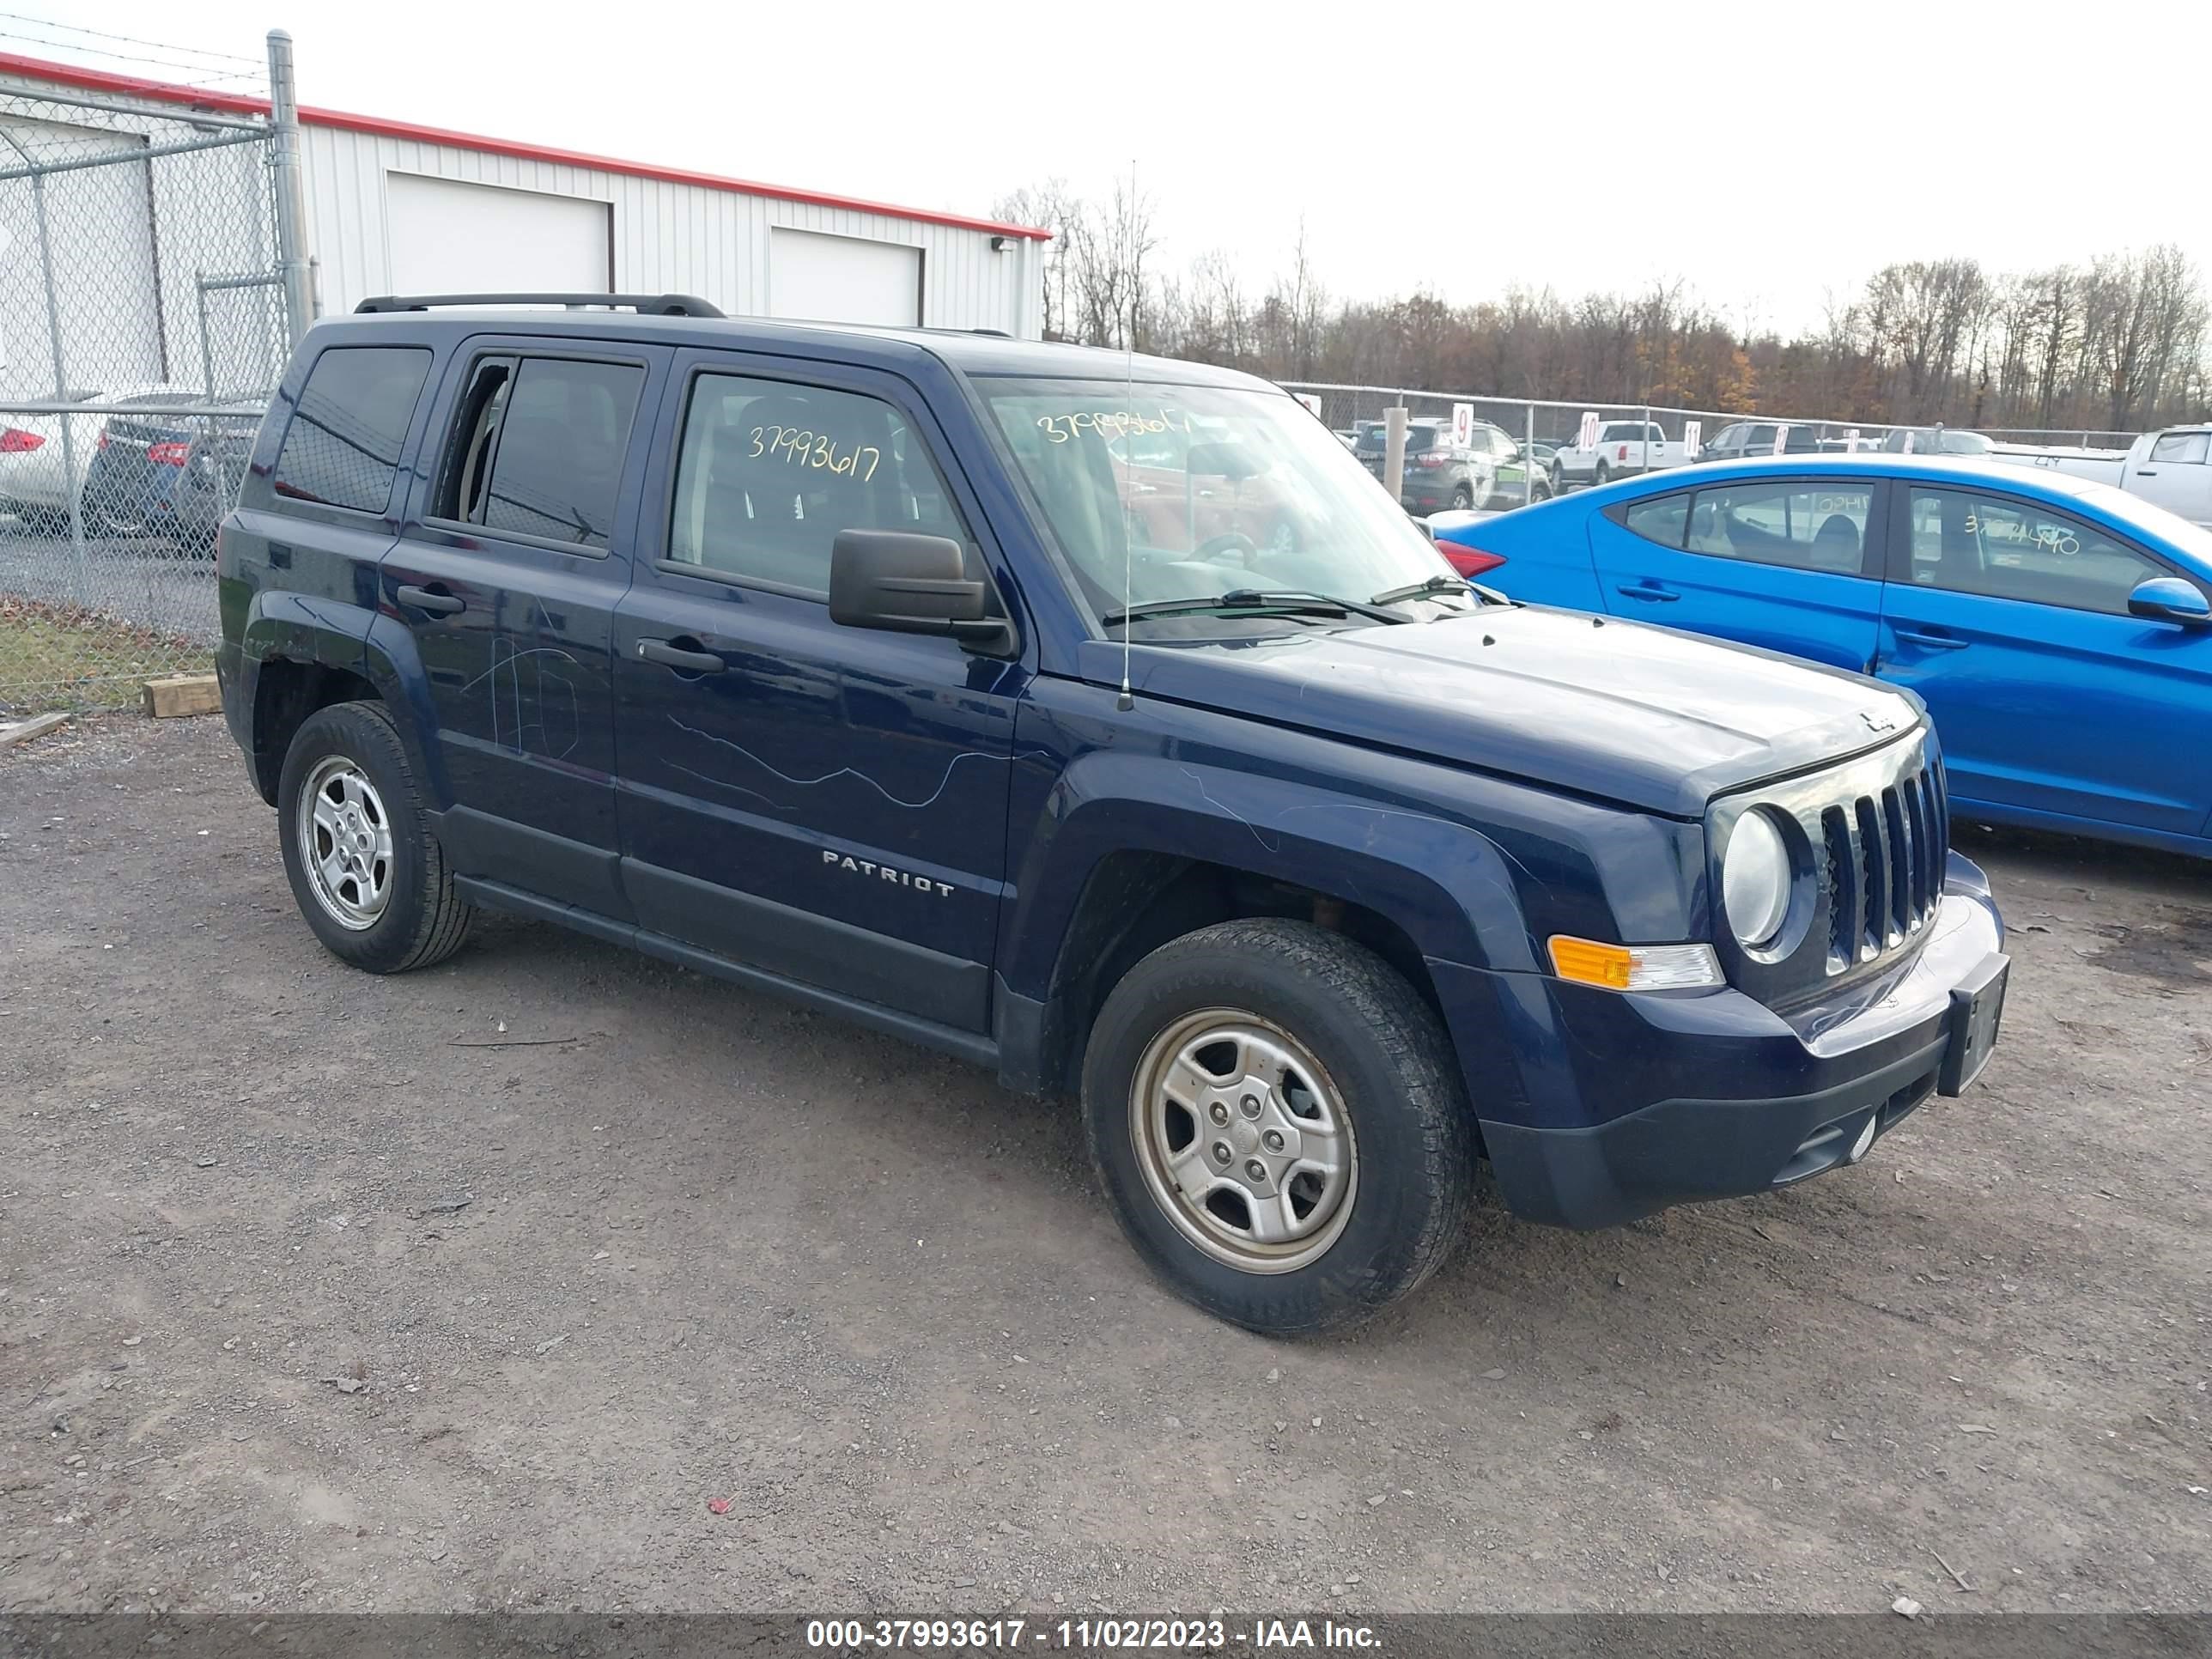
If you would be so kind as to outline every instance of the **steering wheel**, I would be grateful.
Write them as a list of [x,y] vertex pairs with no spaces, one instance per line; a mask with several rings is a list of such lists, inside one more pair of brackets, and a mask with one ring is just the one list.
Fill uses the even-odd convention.
[[1259,548],[1251,538],[1239,532],[1228,532],[1210,538],[1195,548],[1190,556],[1194,560],[1233,556],[1249,569],[1258,557]]

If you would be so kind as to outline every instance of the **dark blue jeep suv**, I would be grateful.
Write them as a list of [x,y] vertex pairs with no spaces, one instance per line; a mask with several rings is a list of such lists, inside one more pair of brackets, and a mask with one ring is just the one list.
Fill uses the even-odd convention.
[[1879,684],[1657,629],[1510,602],[1462,581],[1339,442],[1284,392],[1240,374],[1000,337],[734,320],[684,296],[592,295],[556,311],[393,298],[310,331],[269,413],[220,543],[222,693],[307,925],[344,962],[386,974],[446,957],[482,906],[544,919],[895,1032],[994,1069],[1009,1087],[1079,1097],[1102,1181],[1135,1249],[1182,1296],[1256,1331],[1310,1332],[1370,1312],[1417,1285],[1460,1239],[1479,1157],[1515,1213],[1581,1228],[1615,1224],[1679,1201],[1759,1192],[1856,1161],[1902,1115],[1973,1080],[1996,1038],[2005,980],[2001,926],[1981,873],[1948,848],[1942,765],[1919,704]]

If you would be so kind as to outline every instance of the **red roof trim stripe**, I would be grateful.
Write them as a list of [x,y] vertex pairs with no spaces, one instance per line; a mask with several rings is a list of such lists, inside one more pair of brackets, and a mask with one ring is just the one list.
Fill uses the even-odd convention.
[[[1048,229],[896,205],[475,135],[449,130],[302,106],[302,124],[465,149],[514,158],[577,167],[629,176],[1043,241],[1053,236]],[[266,114],[268,100],[0,52],[0,74],[42,80],[84,90],[148,99],[223,114]]]

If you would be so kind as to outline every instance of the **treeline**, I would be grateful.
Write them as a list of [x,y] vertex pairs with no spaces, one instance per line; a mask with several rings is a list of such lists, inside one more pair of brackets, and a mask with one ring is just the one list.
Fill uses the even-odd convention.
[[1319,281],[1302,228],[1286,268],[1262,285],[1218,252],[1173,270],[1158,264],[1151,203],[1122,189],[1103,202],[1073,197],[1055,183],[1017,192],[997,204],[997,216],[1052,228],[1043,292],[1047,337],[1235,366],[1279,380],[1317,380],[1501,397],[1657,405],[1881,423],[2122,430],[2202,418],[2212,406],[2207,359],[2208,302],[2200,274],[2178,247],[2165,246],[2025,273],[1992,273],[1968,257],[1893,264],[1877,272],[1855,297],[1829,303],[1820,325],[1792,337],[1738,329],[1677,281],[1638,293],[1592,292],[1576,298],[1516,288],[1482,303],[1456,306],[1425,292],[1378,301],[1337,298]]

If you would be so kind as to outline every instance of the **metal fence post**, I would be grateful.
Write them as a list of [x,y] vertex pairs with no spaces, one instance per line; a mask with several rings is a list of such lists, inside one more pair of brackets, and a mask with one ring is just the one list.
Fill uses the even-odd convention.
[[[39,240],[56,400],[64,405],[70,401],[55,276],[44,177],[34,172],[30,178]],[[91,602],[88,558],[84,536],[83,497],[75,453],[75,418],[64,412],[58,419],[73,567],[79,604],[88,607]]]
[[282,274],[290,347],[296,349],[313,320],[313,277],[306,246],[306,216],[301,153],[301,139],[291,36],[280,28],[267,35],[271,120],[270,163],[274,185],[279,270]]
[[1383,482],[1393,501],[1402,502],[1402,481],[1407,426],[1407,411],[1403,403],[1401,392],[1400,402],[1384,410],[1386,440]]
[[1536,461],[1533,453],[1534,404],[1531,402],[1524,408],[1524,434],[1522,459],[1524,477],[1523,485],[1524,506],[1533,501],[1533,481]]

